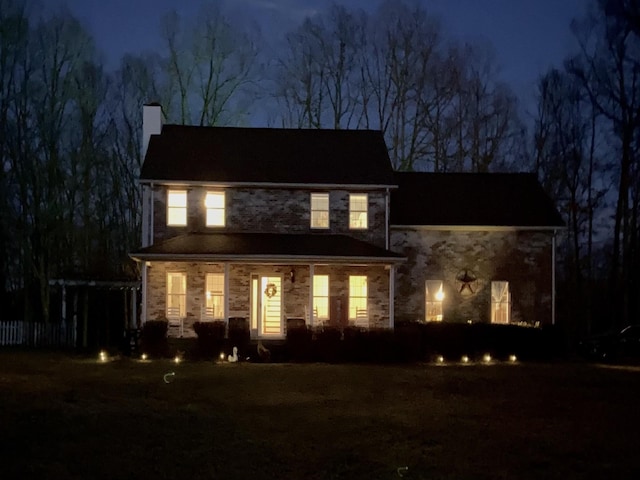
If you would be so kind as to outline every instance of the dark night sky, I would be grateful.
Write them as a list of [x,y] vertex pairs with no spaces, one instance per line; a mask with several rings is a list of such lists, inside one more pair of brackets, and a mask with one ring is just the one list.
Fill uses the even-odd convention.
[[[493,45],[502,78],[509,83],[525,105],[531,102],[535,82],[539,75],[552,65],[559,66],[564,58],[575,46],[569,26],[572,18],[583,15],[589,4],[589,0],[419,0],[426,10],[441,17],[444,32],[450,38],[472,41],[488,41]],[[173,8],[186,16],[194,16],[206,0],[48,0],[46,4],[53,8],[64,3],[92,32],[99,48],[104,54],[108,66],[115,66],[124,52],[138,53],[145,50],[161,51],[163,47],[159,34],[160,17]],[[237,21],[258,24],[269,43],[274,44],[279,33],[284,33],[296,25],[307,15],[312,15],[326,8],[330,2],[323,0],[215,0],[227,15]],[[349,7],[356,7],[370,10],[379,4],[380,0],[345,0],[337,2]]]

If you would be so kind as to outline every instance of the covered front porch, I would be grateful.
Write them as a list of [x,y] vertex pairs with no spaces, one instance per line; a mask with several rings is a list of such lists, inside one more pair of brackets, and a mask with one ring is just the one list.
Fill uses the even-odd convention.
[[143,307],[142,318],[146,320],[167,320],[169,324],[169,335],[173,337],[188,337],[196,335],[193,327],[196,322],[206,322],[241,318],[249,328],[252,338],[275,339],[285,337],[288,323],[304,324],[311,327],[328,326],[344,327],[349,325],[367,328],[394,328],[394,287],[395,265],[391,263],[354,264],[350,263],[322,263],[228,262],[145,261],[143,265]]

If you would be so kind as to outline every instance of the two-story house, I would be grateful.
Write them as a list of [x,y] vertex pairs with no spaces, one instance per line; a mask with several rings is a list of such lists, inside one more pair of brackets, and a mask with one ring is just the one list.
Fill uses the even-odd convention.
[[193,322],[240,317],[247,319],[253,337],[283,337],[287,318],[304,318],[308,325],[324,324],[393,327],[395,270],[404,257],[389,250],[390,193],[395,181],[381,132],[284,129],[229,128],[162,125],[160,105],[146,105],[144,113],[143,142],[146,148],[140,179],[143,192],[143,247],[131,256],[142,263],[142,320],[168,318],[174,335],[193,335]]
[[160,105],[144,106],[143,135],[144,162],[140,176],[143,195],[142,248],[130,255],[142,265],[142,320],[168,319],[172,336],[192,336],[194,322],[239,317],[246,319],[253,338],[276,338],[284,336],[288,318],[303,319],[309,326],[330,325],[394,328],[395,318],[406,320],[545,324],[554,322],[555,232],[563,226],[560,216],[533,176],[526,174],[438,174],[393,172],[382,133],[377,131],[240,128],[163,125]]

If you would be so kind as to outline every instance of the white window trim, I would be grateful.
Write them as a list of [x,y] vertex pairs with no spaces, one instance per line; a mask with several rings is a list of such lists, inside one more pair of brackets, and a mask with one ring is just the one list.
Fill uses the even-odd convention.
[[[226,295],[225,288],[225,273],[209,272],[205,274],[205,303],[204,307],[205,309],[203,316],[208,319],[218,320],[222,320],[226,318],[225,313],[225,299]],[[221,293],[212,294],[209,283],[210,279],[215,276],[221,278]],[[221,312],[217,316],[213,306],[208,306],[213,297],[220,297]]]
[[[443,305],[444,297],[443,280],[434,280],[430,279],[425,281],[425,322],[439,322],[443,321]],[[430,307],[439,311],[440,313],[436,313],[436,318],[430,318]],[[435,292],[429,290],[431,285],[431,290],[435,290]]]
[[[354,230],[367,230],[369,227],[368,216],[369,204],[369,195],[366,193],[349,193],[349,229]],[[365,226],[355,226],[352,222],[352,215],[353,213],[365,214]],[[355,198],[353,197],[364,197],[365,203],[365,210],[354,210],[353,205]]]
[[[187,298],[186,279],[187,276],[185,272],[171,271],[166,273],[166,315],[168,319],[177,318],[182,318],[186,317],[186,302]],[[175,294],[177,293],[170,293],[171,277],[174,276],[180,276],[182,280],[182,287],[183,293]],[[169,307],[170,303],[169,298],[174,295],[182,297],[182,301],[179,304],[177,315],[173,309],[174,307]]]
[[[187,226],[188,218],[188,194],[187,190],[180,190],[168,189],[167,192],[167,208],[166,212],[167,218],[167,226]],[[170,220],[172,216],[171,213],[172,210],[178,210],[183,211],[184,215],[184,222],[173,222]],[[184,205],[172,205],[171,200],[172,194],[176,195],[179,194],[184,194]]]
[[[313,229],[325,230],[330,228],[330,196],[328,192],[312,192],[310,195],[310,228]],[[327,220],[327,224],[323,226],[314,225],[314,214],[315,212],[319,213],[326,212]],[[326,196],[327,208],[325,209],[314,208],[314,197]]]
[[[215,191],[207,191],[205,195],[205,223],[207,227],[212,228],[218,228],[225,227],[226,223],[226,193],[223,191]],[[209,212],[213,211],[217,212],[222,211],[222,223],[209,223]],[[210,207],[208,204],[208,200],[209,196],[222,196],[222,207]]]
[[[348,318],[351,323],[359,319],[358,310],[362,310],[368,315],[368,296],[369,284],[367,275],[349,275],[348,310]],[[365,280],[365,296],[354,296],[351,287],[351,279],[354,277],[363,277]],[[359,300],[364,299],[365,309],[359,309],[357,305],[352,308],[352,302],[355,303],[354,300]]]

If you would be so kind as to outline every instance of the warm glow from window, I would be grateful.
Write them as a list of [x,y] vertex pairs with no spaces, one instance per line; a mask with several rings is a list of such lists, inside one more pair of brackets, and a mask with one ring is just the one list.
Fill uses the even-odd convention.
[[349,228],[354,229],[368,229],[368,194],[349,194]]
[[427,280],[425,284],[425,297],[426,301],[425,306],[425,319],[427,322],[434,321],[443,321],[443,302],[444,298],[443,281],[439,280]]
[[511,302],[511,298],[509,288],[509,283],[506,281],[493,281],[491,284],[491,323],[507,324],[510,322]]
[[187,191],[170,190],[168,191],[167,206],[167,225],[174,226],[187,226]]
[[366,317],[367,311],[367,276],[359,276],[351,275],[349,278],[349,320],[357,320],[363,313]]
[[224,273],[206,273],[205,300],[205,314],[206,318],[215,319],[224,319]]
[[329,228],[329,193],[311,193],[311,228],[320,228],[324,229]]
[[225,192],[207,192],[205,199],[206,213],[206,226],[225,226]]
[[313,275],[313,294],[314,320],[317,319],[325,320],[329,318],[329,275]]
[[167,318],[184,318],[186,315],[186,274],[179,272],[169,272],[167,275]]

